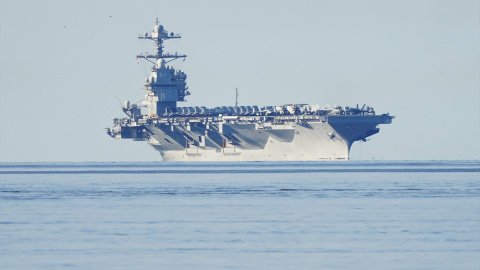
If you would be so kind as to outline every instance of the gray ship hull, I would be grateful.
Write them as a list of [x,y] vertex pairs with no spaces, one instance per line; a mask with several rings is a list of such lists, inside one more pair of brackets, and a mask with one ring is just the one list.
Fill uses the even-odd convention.
[[350,148],[354,141],[363,140],[379,131],[377,125],[391,122],[391,117],[386,115],[376,115],[374,116],[331,116],[315,121],[287,121],[278,124],[268,123],[260,123],[254,124],[246,121],[233,123],[225,122],[208,123],[196,122],[146,125],[145,127],[150,135],[146,141],[160,153],[164,161],[302,161],[325,160],[348,160]]

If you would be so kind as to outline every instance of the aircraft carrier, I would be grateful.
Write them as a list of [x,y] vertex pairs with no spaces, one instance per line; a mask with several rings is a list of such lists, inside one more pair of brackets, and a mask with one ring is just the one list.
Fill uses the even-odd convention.
[[144,82],[145,97],[140,105],[126,101],[122,108],[127,117],[114,119],[113,128],[107,128],[107,134],[116,139],[131,139],[135,141],[145,141],[158,151],[164,161],[296,161],[329,160],[348,160],[351,146],[355,141],[365,141],[371,136],[379,132],[378,124],[390,124],[394,117],[387,114],[376,114],[373,108],[365,105],[352,107],[299,104],[287,104],[276,106],[239,106],[236,99],[235,106],[222,106],[213,108],[199,107],[181,107],[176,103],[184,100],[190,93],[186,84],[187,74],[168,65],[172,61],[185,59],[187,55],[165,53],[163,49],[165,40],[182,38],[179,34],[167,32],[157,19],[153,31],[139,35],[138,39],[146,39],[154,41],[154,54],[145,53],[137,55],[137,59],[142,59],[152,63],[151,74]]

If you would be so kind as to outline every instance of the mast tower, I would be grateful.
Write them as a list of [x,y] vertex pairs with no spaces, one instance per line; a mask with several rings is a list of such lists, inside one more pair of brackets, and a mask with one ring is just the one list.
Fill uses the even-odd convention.
[[150,77],[145,79],[144,87],[146,94],[143,103],[148,108],[148,117],[153,118],[158,117],[166,113],[174,112],[177,105],[177,101],[185,101],[185,96],[190,94],[186,85],[186,81],[187,75],[180,70],[176,70],[172,67],[165,64],[180,58],[188,57],[177,53],[173,54],[163,52],[163,42],[169,39],[181,38],[181,36],[172,32],[170,33],[164,29],[163,25],[159,25],[157,17],[153,31],[138,36],[138,39],[149,39],[154,41],[155,54],[150,54],[146,53],[137,55],[138,59],[145,59],[153,64]]

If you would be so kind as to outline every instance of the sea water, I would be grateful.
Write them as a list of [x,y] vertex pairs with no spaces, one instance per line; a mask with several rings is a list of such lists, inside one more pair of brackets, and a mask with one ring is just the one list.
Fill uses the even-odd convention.
[[226,163],[0,163],[0,269],[449,269],[480,269],[480,161],[387,162],[383,161],[349,162],[266,162]]

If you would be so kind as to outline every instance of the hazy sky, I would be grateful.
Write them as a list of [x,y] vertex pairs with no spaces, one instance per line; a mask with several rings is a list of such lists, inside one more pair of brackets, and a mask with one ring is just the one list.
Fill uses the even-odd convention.
[[240,89],[239,105],[273,105],[289,103],[353,106],[357,104],[373,106],[378,113],[389,113],[396,116],[392,125],[380,125],[381,131],[369,141],[354,143],[351,155],[352,159],[418,160],[447,159],[480,159],[480,1],[384,1],[260,1],[142,1],[67,1],[1,0],[0,99],[0,161],[134,161],[159,160],[161,156],[146,143],[111,139],[103,129],[112,125],[112,118],[124,116],[116,99],[137,101],[143,98],[142,85],[150,66],[144,63],[138,65],[134,56],[141,51],[153,51],[153,42],[137,40],[137,34],[151,31],[157,16],[168,31],[182,34],[183,39],[166,42],[166,51],[188,54],[188,59],[175,65],[188,75],[187,83],[192,94],[183,106],[211,106],[234,105],[236,87]]

